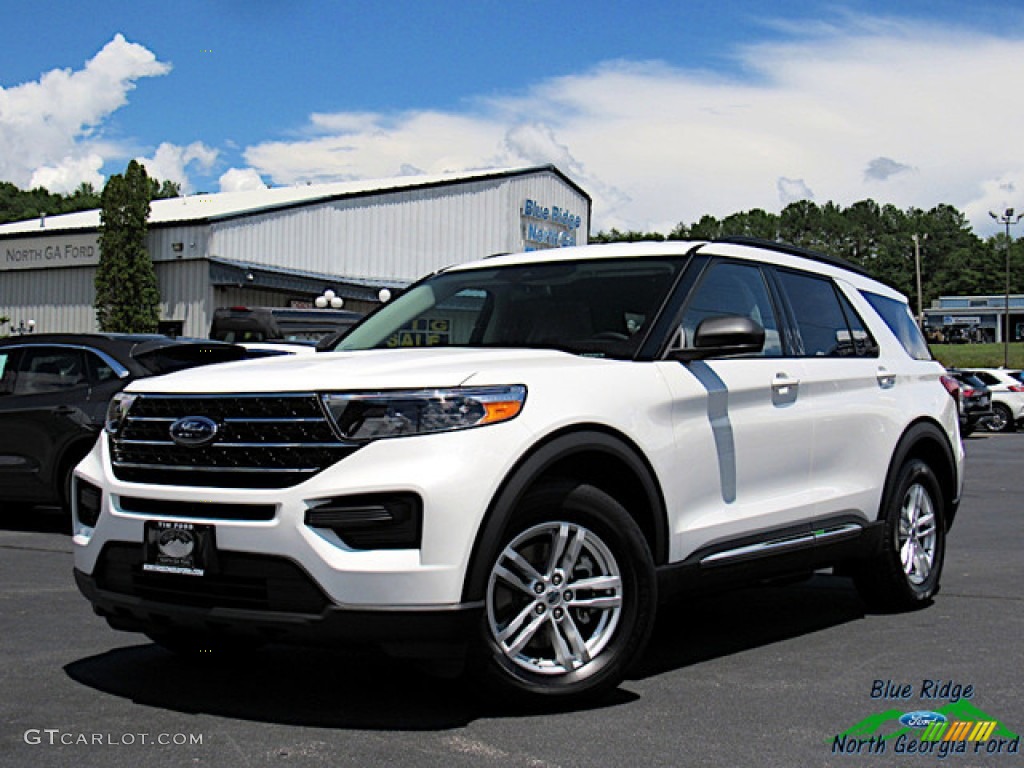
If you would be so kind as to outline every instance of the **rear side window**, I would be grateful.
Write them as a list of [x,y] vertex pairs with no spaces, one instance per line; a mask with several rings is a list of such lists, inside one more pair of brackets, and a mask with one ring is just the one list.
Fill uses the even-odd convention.
[[864,297],[877,312],[911,357],[918,360],[931,360],[932,356],[927,344],[906,303],[866,291],[861,291]]
[[877,355],[877,346],[851,305],[844,299],[830,279],[783,270],[778,270],[777,275],[784,290],[798,330],[802,348],[798,353],[811,357],[848,357]]

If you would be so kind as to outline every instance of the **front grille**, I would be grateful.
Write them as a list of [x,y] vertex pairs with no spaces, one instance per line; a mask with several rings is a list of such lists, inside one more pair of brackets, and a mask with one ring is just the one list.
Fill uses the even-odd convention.
[[[340,441],[332,429],[316,394],[215,395],[139,395],[133,403],[119,433],[110,440],[114,474],[121,480],[140,483],[215,487],[280,488],[294,486],[351,454],[358,446]],[[188,416],[202,416],[217,422],[216,438],[208,444],[199,446],[180,445],[171,439],[169,428],[175,421]]]
[[95,573],[98,589],[162,603],[207,608],[231,608],[262,611],[319,614],[329,605],[329,600],[307,574],[294,562],[278,557],[226,551],[217,551],[217,570],[200,577],[143,571],[143,548],[142,544],[108,543],[101,553]]

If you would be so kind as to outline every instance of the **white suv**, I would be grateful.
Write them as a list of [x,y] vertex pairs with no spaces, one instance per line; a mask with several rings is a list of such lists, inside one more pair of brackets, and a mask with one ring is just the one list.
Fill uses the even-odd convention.
[[968,371],[988,386],[991,393],[993,415],[984,425],[989,431],[996,432],[1013,431],[1017,425],[1024,422],[1024,382],[1021,371],[998,368],[981,368]]
[[868,605],[900,610],[928,602],[938,590],[946,535],[958,506],[963,458],[956,409],[902,296],[847,263],[773,244],[734,241],[619,244],[500,256],[433,274],[363,321],[330,353],[217,366],[134,383],[112,404],[105,435],[77,469],[74,512],[75,575],[80,589],[114,628],[144,632],[168,649],[197,652],[283,641],[374,641],[399,654],[465,651],[469,668],[507,692],[529,698],[573,701],[616,686],[645,646],[660,598],[690,589],[830,568],[851,575]]

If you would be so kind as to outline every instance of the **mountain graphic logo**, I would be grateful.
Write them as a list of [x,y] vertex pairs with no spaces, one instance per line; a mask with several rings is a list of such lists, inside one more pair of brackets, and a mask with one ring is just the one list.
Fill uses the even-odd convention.
[[[921,734],[920,728],[902,725],[900,721],[907,713],[897,709],[891,709],[867,717],[839,734],[838,738],[849,737],[855,739],[866,739],[875,737],[882,742],[902,736],[915,737]],[[934,710],[935,714],[943,715],[948,721],[996,723],[987,738],[1000,738],[1010,740],[1017,738],[1018,734],[1012,731],[997,719],[981,710],[969,701],[962,699]]]

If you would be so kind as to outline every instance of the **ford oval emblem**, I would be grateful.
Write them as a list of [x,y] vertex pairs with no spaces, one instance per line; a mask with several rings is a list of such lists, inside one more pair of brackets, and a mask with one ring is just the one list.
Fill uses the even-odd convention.
[[947,718],[943,714],[932,711],[915,711],[904,714],[899,720],[901,724],[914,728],[926,728],[931,722],[946,722]]
[[203,416],[187,416],[177,420],[171,424],[169,430],[170,436],[175,443],[182,446],[195,447],[206,445],[212,442],[218,434],[219,427],[217,423],[211,419]]

